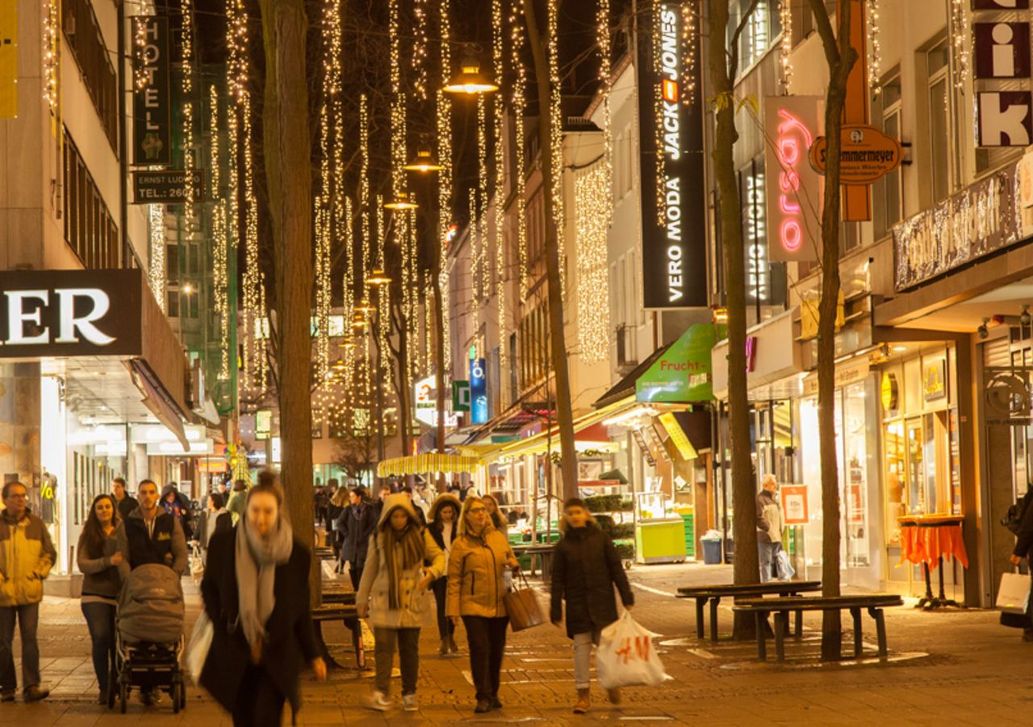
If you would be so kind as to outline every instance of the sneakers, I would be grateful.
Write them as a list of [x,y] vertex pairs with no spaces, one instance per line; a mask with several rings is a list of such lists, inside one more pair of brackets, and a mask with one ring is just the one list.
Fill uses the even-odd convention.
[[607,689],[607,696],[610,703],[614,705],[619,705],[621,702],[621,691],[617,688]]
[[585,688],[577,689],[577,700],[573,708],[573,712],[576,714],[584,714],[588,712],[590,707],[590,689]]
[[374,710],[383,712],[392,708],[392,703],[385,693],[375,689],[370,700],[369,707]]
[[42,688],[37,685],[35,685],[24,690],[23,695],[24,701],[27,703],[42,701],[48,697],[50,693],[49,689]]
[[409,712],[416,712],[419,708],[415,694],[407,694],[402,696],[402,706],[404,711]]

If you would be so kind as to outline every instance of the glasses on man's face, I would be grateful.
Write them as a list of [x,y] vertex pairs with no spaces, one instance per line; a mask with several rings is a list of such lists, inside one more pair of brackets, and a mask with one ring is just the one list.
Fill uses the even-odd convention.
[[6,499],[19,500],[23,500],[27,499],[27,494],[23,493],[12,493],[7,495]]

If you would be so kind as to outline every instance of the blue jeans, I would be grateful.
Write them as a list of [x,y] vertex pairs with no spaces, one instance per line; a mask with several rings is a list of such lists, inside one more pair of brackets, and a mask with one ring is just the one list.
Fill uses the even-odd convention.
[[105,603],[93,602],[81,604],[81,608],[86,620],[92,643],[92,659],[100,690],[106,694],[109,687],[109,678],[115,657],[115,621],[116,607]]
[[0,608],[0,691],[7,693],[14,692],[17,686],[13,652],[13,644],[15,621],[18,621],[22,647],[22,673],[24,690],[41,683],[37,634],[39,615],[39,603]]
[[773,562],[777,547],[781,544],[775,543],[758,541],[758,552],[760,576],[760,583],[766,583],[775,579],[773,568]]

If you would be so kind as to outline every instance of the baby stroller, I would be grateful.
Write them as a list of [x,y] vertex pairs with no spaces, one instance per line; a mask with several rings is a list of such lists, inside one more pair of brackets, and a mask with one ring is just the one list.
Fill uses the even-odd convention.
[[109,708],[113,707],[117,690],[121,712],[125,713],[132,688],[137,688],[144,692],[164,691],[169,694],[175,714],[186,706],[185,683],[180,663],[183,651],[184,599],[179,575],[169,567],[159,564],[145,564],[133,569],[123,586],[116,621],[116,661],[109,694]]

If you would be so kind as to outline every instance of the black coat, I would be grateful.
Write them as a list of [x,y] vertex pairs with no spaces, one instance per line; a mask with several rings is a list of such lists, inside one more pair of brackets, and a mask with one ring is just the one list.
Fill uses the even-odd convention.
[[615,585],[625,606],[633,606],[634,598],[619,556],[610,538],[593,523],[583,528],[569,528],[554,548],[551,591],[551,619],[558,622],[563,614],[562,601],[566,601],[566,629],[569,636],[601,629],[616,621],[618,617],[614,590]]
[[1025,507],[1013,554],[1019,557],[1028,557],[1033,549],[1033,488],[1023,497],[1026,502]]
[[358,506],[350,505],[343,510],[335,522],[335,531],[340,533],[341,551],[341,560],[349,562],[353,568],[363,568],[366,560],[369,539],[375,528],[378,520],[379,514],[371,504],[364,503]]
[[[226,710],[232,712],[245,674],[250,661],[250,650],[242,629],[238,627],[239,605],[235,563],[236,528],[228,531],[215,533],[209,541],[207,563],[201,587],[206,612],[213,625],[213,639],[202,671],[200,683]],[[286,697],[295,713],[300,707],[299,674],[305,666],[320,655],[315,638],[310,610],[308,577],[311,555],[302,543],[295,539],[291,555],[287,563],[276,567],[274,588],[275,606],[266,625],[267,637],[263,650],[262,666],[271,679]]]

